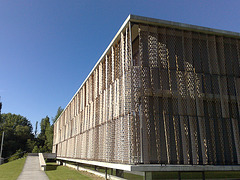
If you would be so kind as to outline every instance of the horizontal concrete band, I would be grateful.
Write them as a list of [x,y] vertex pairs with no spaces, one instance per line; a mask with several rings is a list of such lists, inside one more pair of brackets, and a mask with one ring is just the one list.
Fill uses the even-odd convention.
[[128,171],[141,171],[145,172],[150,171],[166,171],[170,172],[177,171],[187,172],[192,171],[235,171],[240,171],[240,165],[171,165],[151,164],[137,165],[123,164],[111,163],[95,161],[81,160],[82,159],[65,158],[58,157],[55,159],[59,160],[68,161],[85,164],[98,166]]
[[96,161],[83,160],[79,159],[67,158],[57,157],[56,160],[70,161],[73,162],[85,164],[98,166],[103,167],[116,169],[128,171],[132,171],[131,168],[132,165],[123,164],[111,163]]
[[55,159],[56,157],[56,153],[42,153],[44,158],[47,159]]

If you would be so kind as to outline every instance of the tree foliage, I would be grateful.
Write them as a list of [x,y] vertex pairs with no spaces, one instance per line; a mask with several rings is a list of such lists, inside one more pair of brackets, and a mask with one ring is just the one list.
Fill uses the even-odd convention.
[[53,132],[52,126],[50,124],[50,119],[47,115],[46,117],[42,119],[40,124],[41,128],[41,131],[38,137],[39,145],[39,149],[41,145],[41,148],[42,146],[41,151],[47,152],[51,152],[52,148],[52,144]]
[[[37,138],[37,148],[35,145],[34,149],[34,153],[35,151],[42,152],[52,152],[53,140],[53,129],[54,131],[53,123],[51,126],[50,120],[48,116],[47,116],[41,120],[40,125],[41,131]],[[52,118],[52,122],[54,123],[58,118],[61,114],[63,110],[60,105],[60,107],[58,109],[56,114],[54,118]]]
[[[3,157],[6,158],[12,156],[10,159],[11,160],[18,158],[22,152],[51,152],[53,143],[53,124],[50,123],[50,118],[47,116],[41,120],[40,125],[40,129],[41,131],[38,136],[36,136],[37,132],[37,128],[36,126],[35,134],[33,134],[33,130],[32,125],[27,118],[19,115],[8,113],[6,114],[2,114],[0,121],[0,141],[4,130],[5,135],[4,136]],[[55,116],[52,120],[53,123],[58,119],[63,110],[61,107],[59,107]],[[37,126],[37,122],[36,125]]]
[[40,152],[38,147],[39,146],[35,145],[32,151],[32,153],[39,153]]
[[20,115],[13,114],[9,113],[5,114],[1,114],[0,130],[0,138],[2,138],[3,130],[4,132],[4,136],[3,153],[3,157],[8,157],[14,154],[17,150],[21,149],[23,151],[28,151],[28,147],[27,144],[28,140],[33,140],[34,138],[33,134],[32,133],[32,126],[30,122],[27,118]]
[[8,161],[12,161],[20,158],[24,156],[25,153],[26,152],[21,149],[18,149],[8,160]]
[[58,109],[56,114],[54,118],[53,119],[53,123],[55,123],[59,116],[60,116],[64,109],[60,106]]

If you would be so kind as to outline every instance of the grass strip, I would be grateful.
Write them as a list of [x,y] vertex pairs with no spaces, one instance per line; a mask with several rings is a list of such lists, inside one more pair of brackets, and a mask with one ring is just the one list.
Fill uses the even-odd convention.
[[96,178],[90,177],[92,175],[86,175],[86,173],[83,173],[74,169],[72,169],[68,167],[64,166],[60,166],[55,163],[50,162],[48,163],[47,164],[46,171],[45,171],[50,180],[69,180],[67,179],[76,180],[80,180],[78,179],[85,180],[89,180],[94,179]]
[[22,170],[26,160],[26,157],[21,159],[16,160],[0,165],[0,180],[16,180],[20,174]]

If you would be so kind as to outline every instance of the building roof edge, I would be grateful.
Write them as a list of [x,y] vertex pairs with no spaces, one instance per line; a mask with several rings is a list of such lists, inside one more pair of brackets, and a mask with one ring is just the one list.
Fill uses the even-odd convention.
[[200,26],[183,23],[176,22],[163,20],[159,19],[146,17],[135,15],[130,14],[129,16],[131,22],[148,24],[153,25],[163,26],[175,28],[186,30],[188,30],[205,33],[215,34],[219,35],[223,35],[240,38],[240,33],[236,32],[211,28]]

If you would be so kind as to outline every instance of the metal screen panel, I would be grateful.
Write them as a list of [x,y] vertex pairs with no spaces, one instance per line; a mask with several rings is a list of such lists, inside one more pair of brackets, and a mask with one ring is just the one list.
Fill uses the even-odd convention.
[[[107,162],[130,164],[148,163],[163,164],[240,164],[240,121],[239,117],[240,99],[240,39],[190,30],[138,23],[129,25],[120,32],[116,40],[111,46],[96,67],[69,104],[54,125],[53,152],[57,152],[57,156]],[[137,29],[132,40],[132,28]]]
[[131,148],[131,116],[130,117],[132,101],[131,100],[131,69],[132,55],[130,29],[126,28],[120,35],[120,39],[110,48],[110,50],[82,86],[82,87],[69,104],[54,126],[54,146],[53,150],[61,157],[77,158],[82,159],[110,162],[131,163],[132,159]]
[[[139,25],[139,56],[135,54],[134,59],[139,58],[140,64],[132,67],[133,77],[140,84],[133,87],[133,94],[132,103],[135,103],[135,113],[140,115],[135,117],[135,119],[139,118],[140,124],[144,125],[142,134],[140,134],[140,152],[139,163],[156,163],[179,164],[239,164],[239,150],[237,137],[236,124],[239,124],[239,100],[238,96],[239,88],[236,84],[239,74],[239,40],[222,36],[217,36],[194,32],[161,27],[155,27],[143,25]],[[156,105],[155,99],[161,99],[162,106]],[[161,138],[160,132],[161,127],[164,133]],[[136,70],[141,73],[136,77]],[[136,131],[142,130],[134,126]],[[156,124],[158,120],[164,123]],[[160,153],[166,151],[166,156]],[[142,113],[139,112],[140,105]],[[158,48],[155,44],[159,44]],[[137,149],[137,145],[133,145]]]

